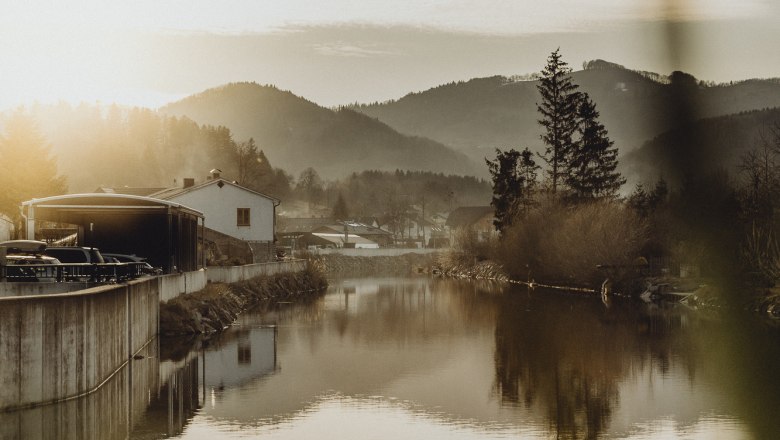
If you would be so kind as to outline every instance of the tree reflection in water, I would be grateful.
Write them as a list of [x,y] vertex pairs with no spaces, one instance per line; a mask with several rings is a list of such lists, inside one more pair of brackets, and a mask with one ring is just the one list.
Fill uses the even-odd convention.
[[683,362],[693,375],[691,354],[694,348],[686,332],[676,331],[685,325],[686,317],[678,313],[655,313],[636,304],[616,305],[608,309],[597,299],[538,290],[529,294],[516,291],[501,297],[496,321],[495,336],[495,389],[505,404],[536,407],[546,413],[550,428],[560,438],[596,438],[607,430],[613,411],[619,403],[619,383],[635,371],[649,365],[662,374],[667,372],[673,359]]

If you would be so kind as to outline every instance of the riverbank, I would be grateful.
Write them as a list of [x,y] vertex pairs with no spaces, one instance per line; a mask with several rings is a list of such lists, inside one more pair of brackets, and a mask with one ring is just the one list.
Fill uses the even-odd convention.
[[433,267],[432,272],[439,275],[454,278],[474,279],[507,282],[511,281],[509,277],[505,272],[500,264],[490,260],[478,261],[455,256],[448,254],[441,254],[437,259]]
[[288,273],[257,277],[251,280],[234,283],[210,283],[203,290],[176,298],[160,305],[160,334],[166,336],[211,333],[220,331],[233,322],[241,312],[264,303],[269,304],[301,300],[318,295],[326,289],[327,283],[321,271],[310,268],[300,272]]
[[307,257],[312,264],[321,268],[324,273],[331,277],[380,276],[400,276],[412,273],[423,273],[428,272],[436,266],[440,254],[432,253],[425,254],[413,253],[407,253],[395,256],[351,256],[339,254],[324,254],[318,255],[312,254]]

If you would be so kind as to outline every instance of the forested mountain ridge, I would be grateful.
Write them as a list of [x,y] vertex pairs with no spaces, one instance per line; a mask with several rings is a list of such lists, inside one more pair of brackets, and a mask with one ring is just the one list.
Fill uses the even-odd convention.
[[780,108],[773,108],[697,120],[683,131],[679,128],[667,131],[647,141],[638,149],[624,156],[624,170],[640,182],[652,183],[661,177],[673,184],[681,184],[675,180],[672,170],[679,169],[682,158],[695,157],[700,170],[706,172],[727,171],[733,178],[739,178],[740,168],[744,154],[759,147],[762,141],[773,142],[773,130],[780,128]]
[[[34,124],[57,163],[59,173],[66,178],[69,193],[92,192],[99,186],[166,187],[181,185],[183,178],[190,177],[200,181],[214,168],[222,169],[226,177],[236,180],[253,189],[277,196],[284,196],[289,190],[289,179],[282,170],[272,167],[261,151],[250,150],[246,142],[237,142],[226,127],[202,126],[189,119],[162,115],[150,109],[82,104],[75,107],[61,103],[57,105],[34,105],[21,112]],[[254,157],[252,168],[241,165],[241,160]],[[0,126],[7,115],[0,114]]]
[[333,110],[321,107],[291,93],[272,86],[262,86],[255,83],[234,83],[214,88],[162,107],[159,111],[163,114],[187,117],[201,124],[224,126],[230,129],[237,139],[253,139],[275,165],[295,174],[308,167],[314,167],[322,177],[335,178],[366,169],[387,170],[420,170],[468,175],[480,172],[480,168],[465,156],[440,143],[425,138],[401,134],[385,124],[363,114],[349,109]]
[[[402,132],[431,138],[464,152],[473,158],[490,157],[494,148],[527,147],[537,151],[541,151],[540,130],[536,105],[540,98],[537,90],[538,80],[516,80],[499,76],[447,84],[421,92],[409,94],[395,101],[351,106],[355,110],[376,118]],[[690,95],[699,119],[780,106],[780,80],[752,80],[718,85],[704,84],[689,75],[679,72],[667,77],[651,73],[634,71],[615,64],[602,61],[587,62],[587,69],[572,73],[573,82],[579,85],[581,91],[587,92],[598,106],[602,122],[623,154],[638,148],[644,142],[674,127],[674,112],[669,111],[681,87]]]

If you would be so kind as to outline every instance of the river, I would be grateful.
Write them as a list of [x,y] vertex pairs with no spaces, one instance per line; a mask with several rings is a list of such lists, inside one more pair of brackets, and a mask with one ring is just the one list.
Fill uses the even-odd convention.
[[242,438],[297,439],[547,439],[551,438],[688,439],[780,439],[780,379],[780,339],[777,332],[760,326],[731,325],[731,319],[693,312],[682,306],[615,302],[608,309],[598,298],[488,283],[416,277],[347,279],[334,281],[326,294],[305,304],[283,304],[270,310],[246,312],[227,331],[207,341],[164,339],[150,346],[146,357],[137,359],[104,389],[86,399],[0,416],[0,438],[170,438],[193,439]]

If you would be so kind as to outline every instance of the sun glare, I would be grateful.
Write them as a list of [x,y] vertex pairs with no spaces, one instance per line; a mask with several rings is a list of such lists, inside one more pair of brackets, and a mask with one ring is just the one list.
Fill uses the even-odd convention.
[[[766,3],[759,0],[736,2],[724,0],[658,1],[591,0],[586,4],[572,0],[560,0],[547,2],[484,0],[476,10],[474,3],[455,0],[435,0],[424,2],[401,0],[392,2],[368,1],[357,3],[346,0],[312,3],[304,0],[274,1],[238,0],[227,2],[215,2],[202,0],[161,2],[146,0],[135,2],[107,2],[88,0],[66,2],[48,1],[10,2],[0,16],[0,57],[3,61],[2,78],[5,89],[0,96],[0,109],[36,101],[121,101],[128,104],[155,106],[174,96],[199,91],[183,85],[174,91],[161,85],[174,83],[171,72],[154,66],[147,55],[151,40],[174,33],[227,34],[241,35],[266,33],[295,26],[324,26],[359,24],[386,26],[401,25],[480,33],[512,35],[557,32],[580,32],[636,20],[687,20],[755,17],[765,13]],[[202,72],[187,72],[191,78],[199,77],[198,85],[225,79],[221,76]],[[246,77],[247,69],[229,64],[221,70],[231,69],[242,74],[241,80],[273,81],[274,78]],[[346,40],[341,47],[362,48],[359,44]],[[322,42],[320,48],[331,48],[331,42]],[[352,55],[365,55],[352,50]]]

